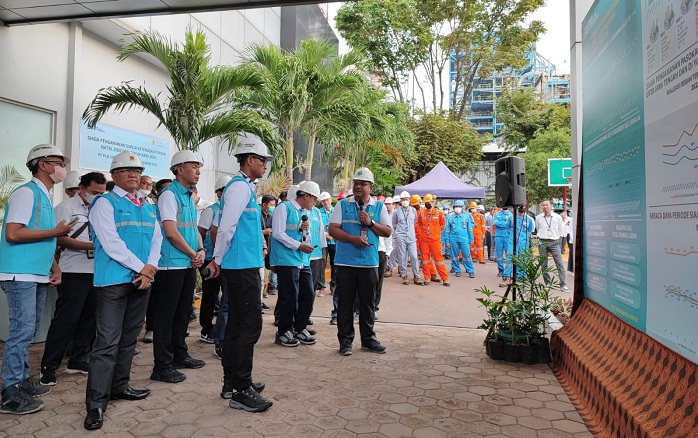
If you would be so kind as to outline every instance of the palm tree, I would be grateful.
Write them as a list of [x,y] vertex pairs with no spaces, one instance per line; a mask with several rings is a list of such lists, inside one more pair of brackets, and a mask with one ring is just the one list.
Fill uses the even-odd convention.
[[[151,113],[172,136],[179,150],[186,149],[196,151],[203,142],[216,138],[234,139],[239,133],[249,133],[259,137],[275,152],[280,139],[277,130],[253,108],[232,107],[231,95],[242,89],[260,89],[265,86],[264,79],[258,72],[246,67],[218,66],[210,68],[210,48],[202,31],[187,29],[183,47],[154,31],[143,33],[138,32],[131,34],[133,41],[121,47],[117,59],[122,61],[135,54],[144,53],[154,56],[169,74],[170,80],[163,108],[158,95],[154,95],[142,87],[134,87],[127,82],[100,90],[84,112],[82,117],[91,129],[110,110],[121,112],[135,107]],[[229,151],[235,146],[234,141],[228,141]]]
[[0,226],[4,220],[4,212],[6,204],[13,189],[25,179],[15,167],[11,165],[4,165],[0,170]]

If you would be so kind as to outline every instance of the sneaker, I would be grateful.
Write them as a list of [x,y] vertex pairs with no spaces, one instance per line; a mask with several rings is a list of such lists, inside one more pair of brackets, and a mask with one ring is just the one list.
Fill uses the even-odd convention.
[[214,354],[218,359],[222,360],[223,350],[222,346],[214,346]]
[[410,283],[407,278],[408,277],[402,277],[402,284],[405,285],[409,285]]
[[45,386],[36,384],[31,378],[28,378],[18,383],[20,388],[24,393],[30,397],[35,398],[40,397],[51,392],[50,386]]
[[443,286],[448,287],[450,287],[450,283],[448,281],[444,281],[446,282],[443,282]]
[[195,311],[192,310],[192,311],[189,318],[189,322],[195,322],[197,320],[197,316],[195,312]]
[[388,278],[393,276],[393,271],[391,270],[386,269],[384,273],[384,278]]
[[151,380],[164,382],[167,383],[178,383],[183,381],[186,379],[186,375],[178,371],[173,368],[168,368],[158,372],[153,372],[150,377]]
[[311,345],[316,343],[317,342],[316,338],[311,335],[308,331],[309,330],[305,329],[295,335],[296,339],[301,343],[307,345]]
[[20,382],[2,390],[2,403],[0,409],[0,413],[22,415],[36,412],[42,409],[45,404],[41,401],[28,396],[20,387]]
[[211,335],[202,333],[200,336],[200,340],[203,342],[210,344],[213,344],[214,342],[214,341]]
[[201,368],[205,365],[205,361],[197,359],[191,357],[187,357],[181,360],[177,360],[173,361],[173,368],[178,369],[186,368],[189,369],[197,369]]
[[455,273],[456,278],[457,277],[461,277],[461,273],[460,272],[456,272],[458,273]]
[[42,367],[40,373],[40,385],[51,386],[55,385],[57,381],[55,371],[54,369],[47,367]]
[[339,353],[343,356],[348,356],[352,354],[352,342],[350,341],[343,341],[340,345]]
[[299,345],[300,341],[294,337],[294,336],[290,330],[282,334],[277,333],[275,339],[275,343],[287,347],[295,347]]
[[[223,385],[222,389],[220,393],[220,397],[224,399],[231,399],[233,394],[236,392],[232,385],[225,382],[224,378],[222,378]],[[265,388],[265,382],[252,382],[252,387],[258,392],[256,393],[261,393]]]
[[331,325],[337,325],[337,317],[335,316],[331,316],[329,323]]
[[66,367],[66,371],[69,373],[75,373],[88,374],[89,370],[89,364],[85,362],[71,363],[69,362]]
[[380,354],[384,354],[386,351],[386,347],[382,345],[379,341],[375,340],[370,340],[372,341],[368,344],[362,344],[361,349],[366,350],[376,353]]
[[503,273],[503,271],[499,270],[501,271],[498,271],[497,277],[502,277]]
[[475,277],[474,273],[469,273],[468,276],[469,274],[469,278],[475,278]]
[[268,291],[268,295],[276,295],[277,293],[277,289],[274,287],[269,287]]
[[269,296],[267,292],[263,292],[263,296],[261,297],[265,298],[268,298]]
[[307,325],[314,325],[314,321],[312,319],[308,319]]
[[229,403],[230,408],[241,409],[250,412],[261,412],[266,410],[273,405],[272,401],[265,398],[256,391],[252,385],[243,391],[234,391]]
[[421,285],[426,286],[427,286],[431,283],[430,282],[425,280],[425,281],[422,282]]
[[570,292],[570,289],[565,285],[564,284],[561,288],[562,291],[566,292]]
[[422,285],[424,284],[422,280],[418,278],[414,278],[414,281],[413,279],[414,284],[418,285]]
[[455,273],[455,269],[453,268],[451,268],[449,272],[450,273]]
[[434,275],[431,278],[431,282],[436,283],[441,283],[441,279]]
[[320,289],[316,291],[316,296],[320,297],[324,297],[325,295],[325,289]]
[[153,331],[151,330],[147,330],[145,333],[145,334],[142,341],[144,343],[152,343],[153,341]]
[[271,308],[269,306],[262,302],[261,306],[262,310],[270,310]]

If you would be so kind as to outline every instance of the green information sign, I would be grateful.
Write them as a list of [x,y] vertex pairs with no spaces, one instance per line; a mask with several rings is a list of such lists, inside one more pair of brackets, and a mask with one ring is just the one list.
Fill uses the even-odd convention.
[[548,186],[568,186],[571,182],[567,179],[572,177],[572,162],[571,158],[564,158],[560,159],[552,158],[548,160]]

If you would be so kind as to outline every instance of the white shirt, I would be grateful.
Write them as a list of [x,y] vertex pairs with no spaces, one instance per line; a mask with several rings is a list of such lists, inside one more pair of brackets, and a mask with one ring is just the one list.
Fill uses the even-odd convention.
[[[78,218],[77,222],[71,229],[69,233],[66,237],[70,237],[88,222],[88,207],[77,193],[74,197],[66,199],[55,207],[55,212],[56,222],[63,220],[68,223],[74,215]],[[73,273],[94,273],[94,258],[88,258],[86,250],[77,250],[66,248],[60,253],[59,267],[62,272]],[[73,239],[78,241],[88,243],[90,242],[89,227],[85,227],[78,236]]]
[[212,208],[206,208],[201,214],[198,222],[198,226],[206,230],[210,230],[214,222],[214,216]]
[[[272,237],[280,242],[289,249],[297,250],[301,243],[301,242],[290,237],[286,232],[286,224],[288,217],[287,205],[283,202],[283,207],[279,206],[275,208],[272,218]],[[294,198],[288,202],[296,209],[300,225],[300,219],[304,214],[308,215],[309,213],[301,208]]]
[[544,213],[539,214],[536,218],[535,223],[539,239],[548,240],[559,240],[562,236],[566,235],[563,222],[561,216],[552,211],[550,216],[546,217]]
[[199,200],[195,205],[195,206],[197,213],[197,222],[199,221],[203,212],[207,208],[212,205],[213,205],[213,203],[202,198],[199,198]]
[[[380,224],[387,225],[392,229],[391,221],[390,216],[387,211],[387,209],[384,204],[380,213],[379,220],[375,222]],[[341,208],[337,208],[339,204],[335,208],[330,218],[330,223],[339,224],[341,225],[343,217],[342,210]],[[347,202],[351,204],[356,204],[356,200],[352,197],[347,198]],[[376,205],[376,201],[372,198],[371,198],[368,205],[372,206]],[[364,268],[368,266],[348,265],[342,265],[344,266]],[[379,237],[379,246],[380,244],[380,235]]]
[[[171,190],[163,191],[158,198],[158,202],[157,207],[160,214],[160,222],[169,221],[177,222],[177,216],[178,208],[177,201],[174,194]],[[159,270],[175,270],[188,269],[187,267],[158,267]],[[168,237],[164,236],[162,237],[166,238]]]
[[[125,243],[118,234],[114,218],[114,210],[112,204],[106,199],[100,197],[94,201],[88,217],[91,225],[105,252],[109,257],[124,266],[138,273],[142,270],[145,264],[128,249]],[[156,222],[151,242],[150,252],[146,263],[157,267],[160,256],[160,252],[162,240],[162,234],[160,228]],[[114,186],[113,192],[122,198],[126,196],[127,192],[118,186]],[[136,191],[136,199],[142,199],[143,195]]]
[[[225,189],[223,201],[224,208],[220,210],[220,218],[216,241],[216,245],[214,249],[214,259],[217,264],[220,265],[224,256],[230,247],[236,231],[240,218],[251,198],[251,192],[255,187],[244,173],[238,172],[247,181],[234,181]],[[259,245],[263,246],[263,235]]]
[[[32,190],[27,187],[20,187],[11,194],[6,205],[7,213],[5,223],[18,223],[27,226],[31,218],[34,207],[34,196]],[[11,281],[11,280],[28,282],[45,283],[49,283],[49,276],[29,274],[0,273],[0,281]],[[35,182],[40,189],[53,201],[53,195],[39,179],[33,177],[31,180]]]

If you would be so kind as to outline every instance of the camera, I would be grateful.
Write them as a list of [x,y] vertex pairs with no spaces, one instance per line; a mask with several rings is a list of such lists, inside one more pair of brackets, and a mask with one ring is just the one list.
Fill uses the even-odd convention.
[[201,275],[202,279],[206,279],[211,276],[212,273],[210,268],[203,268],[201,271]]

